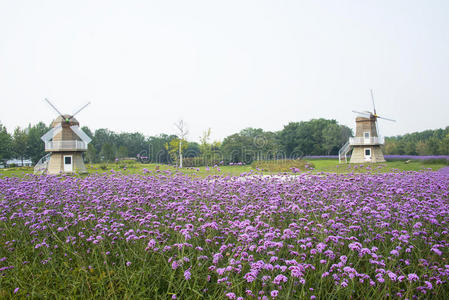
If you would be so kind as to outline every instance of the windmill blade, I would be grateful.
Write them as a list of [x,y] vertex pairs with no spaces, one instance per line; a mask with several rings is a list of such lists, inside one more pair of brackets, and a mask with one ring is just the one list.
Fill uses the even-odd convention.
[[375,117],[377,115],[376,112],[376,110],[374,100],[373,91],[374,90],[370,89],[371,97],[373,105],[374,113]]
[[73,114],[69,119],[71,119],[86,107],[92,102],[89,102],[86,104]]
[[377,119],[375,122],[377,136],[380,137],[379,129]]
[[64,117],[62,113],[46,98],[45,97],[45,101],[59,114],[64,120]]
[[397,121],[395,120],[383,117],[378,116],[378,118],[390,121],[395,122]]
[[61,131],[62,131],[62,127],[60,123],[59,125],[55,127],[50,130],[45,134],[41,137],[41,139],[42,141],[47,142],[51,140],[57,134]]
[[363,112],[355,111],[353,110],[352,112],[362,115],[370,116],[372,115],[368,112]]
[[70,127],[81,139],[83,141],[87,144],[89,144],[92,140],[86,133],[79,128],[80,127],[75,125]]

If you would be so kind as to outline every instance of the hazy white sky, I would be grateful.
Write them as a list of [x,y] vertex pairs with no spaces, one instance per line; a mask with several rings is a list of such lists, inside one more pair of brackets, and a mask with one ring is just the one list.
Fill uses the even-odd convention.
[[64,113],[72,113],[89,100],[93,103],[76,117],[80,123],[93,129],[106,128],[119,132],[140,132],[146,135],[177,132],[172,124],[182,118],[189,125],[189,140],[196,140],[206,128],[212,128],[213,139],[219,140],[246,127],[253,127],[276,131],[291,121],[303,121],[321,117],[335,120],[353,128],[355,115],[350,111],[372,109],[369,88],[374,89],[378,114],[397,119],[397,123],[384,121],[379,124],[381,133],[388,136],[449,126],[449,1],[259,1],[129,1],[34,1],[0,0],[0,120],[11,132],[17,125],[22,127],[42,121],[49,123],[57,115],[43,100],[46,96]]

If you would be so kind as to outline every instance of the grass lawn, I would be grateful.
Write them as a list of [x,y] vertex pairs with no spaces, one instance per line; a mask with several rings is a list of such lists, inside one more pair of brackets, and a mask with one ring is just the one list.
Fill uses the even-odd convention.
[[370,163],[362,164],[339,164],[338,160],[332,159],[314,159],[316,160],[309,160],[314,164],[315,168],[314,172],[344,173],[348,173],[352,172],[356,173],[377,172],[385,173],[385,172],[408,171],[419,171],[430,168],[434,171],[438,170],[443,167],[448,166],[440,163],[436,164],[429,164],[424,161],[411,161],[407,162],[403,161],[390,161],[385,163],[369,164]]
[[[179,169],[173,166],[158,164],[143,164],[137,163],[125,166],[114,163],[109,164],[86,164],[87,169],[89,174],[103,174],[109,172],[120,172],[125,175],[150,173],[170,174],[181,172],[187,175],[202,177],[213,176],[217,175],[222,176],[238,176],[243,174],[254,173],[267,175],[278,173],[256,171],[250,165],[234,166],[204,167]],[[443,167],[448,166],[443,164],[429,164],[424,161],[411,161],[407,163],[403,161],[397,161],[375,164],[339,164],[337,159],[315,159],[307,161],[313,163],[315,169],[310,172],[313,174],[322,172],[335,173],[361,173],[372,172],[379,173],[403,171],[419,171],[429,169],[436,171]],[[19,168],[0,169],[0,176],[19,177],[33,173],[33,167],[17,167]]]

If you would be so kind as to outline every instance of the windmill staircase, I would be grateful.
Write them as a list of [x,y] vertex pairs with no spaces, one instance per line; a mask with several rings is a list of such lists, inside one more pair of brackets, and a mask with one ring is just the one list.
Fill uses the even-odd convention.
[[346,163],[348,162],[347,158],[347,154],[352,150],[352,146],[349,141],[347,143],[343,145],[341,149],[340,149],[338,154],[339,158],[339,163],[342,163],[344,159],[345,164]]
[[47,170],[50,159],[51,153],[48,153],[48,154],[41,158],[35,166],[34,169],[34,173],[37,174],[45,174]]

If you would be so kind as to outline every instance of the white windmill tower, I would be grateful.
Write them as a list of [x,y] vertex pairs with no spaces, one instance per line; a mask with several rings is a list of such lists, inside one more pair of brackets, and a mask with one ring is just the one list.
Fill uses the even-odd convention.
[[45,151],[50,153],[40,159],[33,170],[37,174],[47,173],[48,174],[71,173],[87,173],[82,157],[82,153],[87,151],[87,146],[91,139],[79,127],[79,122],[73,117],[90,104],[90,102],[82,107],[72,115],[62,115],[59,111],[48,99],[44,99],[59,115],[51,124],[52,129],[41,137],[45,144]]
[[382,119],[395,122],[397,121],[379,116],[376,111],[372,89],[371,91],[370,89],[373,107],[373,112],[367,111],[364,112],[352,111],[358,115],[356,118],[356,128],[355,137],[351,137],[347,143],[339,150],[339,162],[347,162],[347,155],[352,149],[352,153],[350,163],[360,163],[371,162],[369,163],[385,162],[381,147],[385,140],[379,134],[377,119]]

